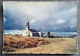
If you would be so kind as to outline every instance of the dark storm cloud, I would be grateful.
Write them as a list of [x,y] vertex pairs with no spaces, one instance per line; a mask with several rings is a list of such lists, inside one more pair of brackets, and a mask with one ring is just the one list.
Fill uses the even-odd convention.
[[69,2],[65,1],[67,2],[63,1],[65,2],[42,2],[36,3],[38,2],[34,3],[36,2],[4,2],[3,5],[3,9],[4,13],[3,14],[5,19],[4,23],[5,21],[4,25],[4,29],[9,30],[21,30],[25,29],[27,17],[28,17],[30,24],[30,28],[44,31],[65,31],[63,32],[68,31],[77,31],[77,2],[73,1],[74,2]]

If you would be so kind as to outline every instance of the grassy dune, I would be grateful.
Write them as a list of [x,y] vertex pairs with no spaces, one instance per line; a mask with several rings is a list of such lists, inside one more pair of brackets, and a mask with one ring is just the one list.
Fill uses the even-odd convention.
[[[46,45],[41,45],[41,46],[33,47],[33,48],[24,48],[23,50],[22,48],[14,48],[15,50],[14,52],[5,52],[5,53],[12,54],[12,53],[19,54],[20,53],[20,54],[26,54],[26,53],[29,54],[32,53],[32,54],[77,54],[77,38],[39,38],[39,37],[32,37],[37,39],[44,39],[44,40],[48,40],[49,41],[49,44]],[[28,37],[25,37],[28,38]],[[30,38],[31,38],[31,37]],[[3,52],[4,53],[4,52]]]

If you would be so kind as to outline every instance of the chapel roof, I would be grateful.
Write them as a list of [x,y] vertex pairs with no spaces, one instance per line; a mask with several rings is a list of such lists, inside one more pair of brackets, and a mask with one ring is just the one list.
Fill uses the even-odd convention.
[[32,32],[39,32],[37,30],[33,29],[28,29]]

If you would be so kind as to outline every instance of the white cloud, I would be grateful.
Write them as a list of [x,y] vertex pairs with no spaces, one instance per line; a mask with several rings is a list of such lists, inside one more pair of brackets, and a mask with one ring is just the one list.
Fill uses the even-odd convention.
[[4,24],[6,22],[6,18],[4,17],[3,16]]
[[68,26],[71,28],[72,28],[76,27],[73,25]]
[[55,23],[60,24],[67,22],[66,21],[62,19],[60,19]]
[[35,23],[36,21],[37,20],[33,19],[29,22],[31,23]]

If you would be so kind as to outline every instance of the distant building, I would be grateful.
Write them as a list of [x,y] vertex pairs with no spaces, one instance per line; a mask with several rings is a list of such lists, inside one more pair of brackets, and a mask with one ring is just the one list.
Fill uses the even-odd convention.
[[30,29],[29,26],[29,22],[27,17],[26,28],[27,29],[22,31],[22,35],[25,36],[37,37],[41,37],[41,31],[33,29]]
[[50,36],[50,32],[48,32],[47,34],[48,38]]

